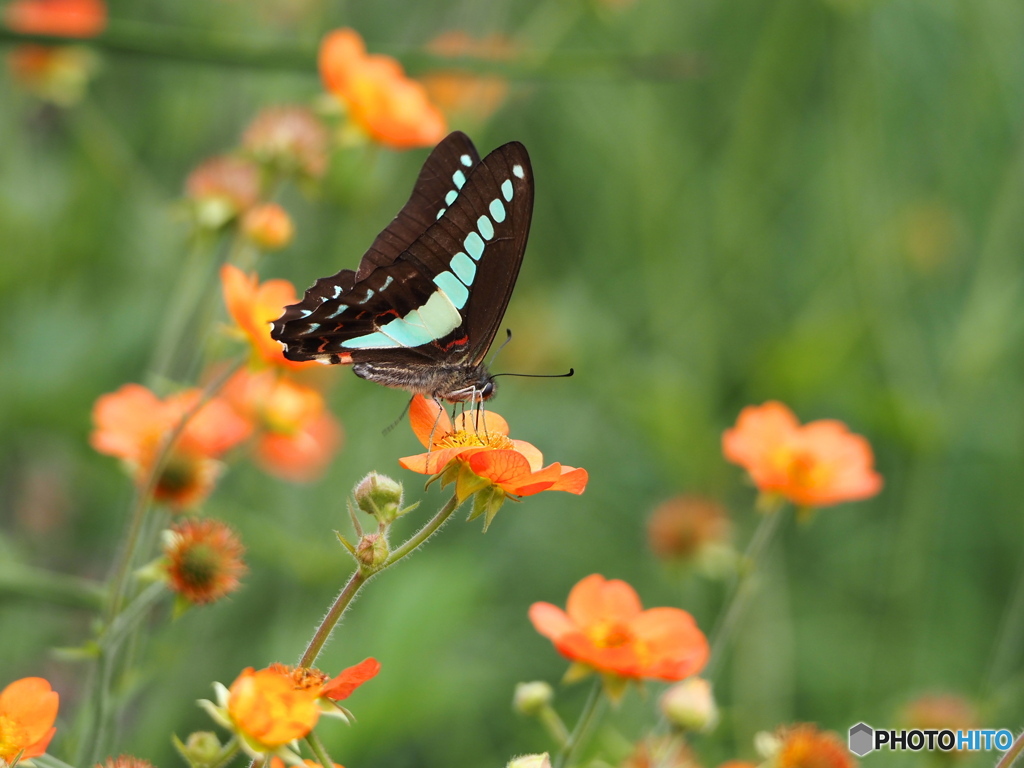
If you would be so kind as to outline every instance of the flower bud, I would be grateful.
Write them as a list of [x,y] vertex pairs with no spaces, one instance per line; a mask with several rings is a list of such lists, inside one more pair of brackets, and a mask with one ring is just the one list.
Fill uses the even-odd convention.
[[193,766],[213,766],[223,758],[221,751],[222,747],[216,734],[211,732],[194,732],[188,736],[184,744],[176,739],[175,744],[179,751],[189,764]]
[[507,768],[551,768],[550,758],[548,753],[524,755],[515,758],[507,764]]
[[544,681],[535,681],[517,684],[514,695],[513,706],[516,712],[526,716],[536,716],[542,709],[551,704],[554,694],[552,687]]
[[400,515],[403,501],[403,489],[402,484],[387,476],[371,471],[356,487],[354,494],[356,504],[360,510],[377,518],[380,523],[387,524],[391,522]]
[[376,568],[382,565],[390,554],[388,543],[384,535],[377,533],[363,535],[356,548],[356,557],[362,564],[371,568]]
[[708,732],[714,728],[718,720],[718,712],[709,681],[698,677],[691,677],[670,687],[660,698],[660,710],[671,725],[681,730]]
[[242,220],[242,230],[246,236],[259,247],[265,250],[278,250],[288,245],[292,240],[294,233],[294,225],[289,215],[285,209],[276,203],[264,203],[254,207],[245,213]]

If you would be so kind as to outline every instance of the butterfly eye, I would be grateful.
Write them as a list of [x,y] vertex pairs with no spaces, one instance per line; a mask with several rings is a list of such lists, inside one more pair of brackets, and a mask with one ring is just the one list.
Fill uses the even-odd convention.
[[483,401],[491,398],[494,395],[496,387],[495,383],[491,379],[484,384],[480,390],[480,396]]

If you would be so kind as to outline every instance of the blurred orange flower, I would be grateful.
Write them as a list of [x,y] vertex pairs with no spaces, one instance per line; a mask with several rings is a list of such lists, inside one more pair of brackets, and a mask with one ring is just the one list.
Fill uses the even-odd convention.
[[[921,696],[907,703],[901,710],[898,716],[898,721],[909,729],[920,730],[940,730],[965,731],[981,727],[981,720],[976,706],[962,696],[948,693],[934,693]],[[949,757],[963,756],[970,753],[955,750],[944,754]]]
[[649,547],[658,558],[688,560],[696,557],[709,545],[725,543],[729,537],[730,527],[728,514],[724,508],[714,500],[698,496],[681,495],[666,500],[657,506],[648,521],[647,530]]
[[708,642],[690,614],[680,609],[668,607],[644,610],[636,591],[622,580],[607,580],[599,574],[592,574],[576,584],[569,594],[566,611],[546,602],[533,603],[528,616],[538,632],[551,640],[561,654],[596,671],[624,678],[654,678],[667,681],[677,681],[697,673],[704,667],[709,655]]
[[239,579],[247,570],[242,558],[244,548],[233,530],[226,524],[214,519],[189,519],[174,523],[167,532],[164,547],[165,565],[169,587],[190,603],[207,604],[219,600],[240,587]]
[[588,479],[587,471],[555,463],[543,468],[543,457],[540,451],[528,442],[508,438],[509,428],[507,422],[493,411],[468,411],[460,415],[454,426],[441,405],[422,396],[415,396],[409,410],[410,423],[415,433],[428,452],[400,459],[400,465],[415,472],[431,475],[440,473],[457,461],[459,471],[456,490],[461,501],[486,487],[503,495],[528,496],[549,490],[556,490],[579,494],[585,490]]
[[[506,99],[508,92],[508,84],[504,77],[487,74],[477,74],[465,70],[452,68],[434,71],[426,74],[422,80],[432,101],[449,115],[457,114],[482,122],[493,115]],[[516,54],[515,44],[507,37],[497,34],[478,39],[473,38],[463,31],[454,30],[442,34],[428,44],[427,50],[435,55],[448,58],[471,57],[477,59],[496,61],[513,59]]]
[[292,240],[294,233],[294,226],[291,218],[285,209],[278,204],[273,202],[260,204],[250,209],[242,217],[242,232],[257,246],[267,251],[278,250],[287,246]]
[[126,755],[122,754],[115,758],[107,758],[102,764],[97,766],[97,768],[155,768],[149,761],[130,755]]
[[259,168],[248,159],[227,155],[207,159],[193,170],[186,179],[185,188],[186,194],[194,203],[196,217],[200,224],[215,229],[220,227],[256,204],[260,194],[261,183]]
[[[98,452],[122,459],[132,471],[138,485],[146,482],[162,441],[198,403],[201,396],[200,389],[189,389],[162,400],[144,386],[127,383],[117,391],[99,397],[93,407],[94,429],[90,436],[90,443]],[[188,421],[171,450],[154,492],[155,497],[178,507],[192,506],[202,500],[212,489],[221,466],[215,459],[247,438],[252,427],[222,399],[214,397],[197,410]]]
[[230,264],[224,264],[220,272],[224,299],[229,313],[239,329],[252,346],[255,359],[260,360],[267,365],[290,369],[309,368],[314,362],[292,362],[285,358],[280,344],[270,337],[271,324],[280,317],[285,306],[297,302],[296,290],[288,280],[273,279],[260,283],[257,274],[246,275],[240,268]]
[[229,688],[227,703],[227,713],[237,732],[246,742],[250,749],[259,753],[273,752],[294,740],[308,736],[320,717],[320,710],[316,702],[318,689],[296,688],[290,676],[272,668],[257,671],[250,667],[244,670]]
[[294,381],[271,370],[253,372],[242,370],[233,376],[225,388],[225,396],[241,414],[257,427],[255,459],[264,470],[280,478],[294,482],[308,482],[320,477],[341,445],[343,436],[341,426],[326,408],[322,395],[317,390]]
[[767,495],[787,498],[795,504],[806,507],[819,507],[868,498],[877,494],[882,486],[882,478],[873,469],[873,454],[867,439],[849,432],[845,424],[835,420],[819,420],[801,426],[791,411],[783,404],[772,401],[759,406],[747,406],[740,414],[735,427],[723,434],[723,449],[726,459],[745,468],[760,491]]
[[13,681],[0,692],[0,756],[4,761],[11,762],[20,755],[23,760],[43,755],[56,731],[54,725],[59,705],[59,697],[47,680],[37,677],[29,677]]
[[285,174],[295,173],[317,179],[323,175],[327,168],[329,138],[326,128],[309,108],[298,106],[278,106],[269,108],[259,113],[246,130],[243,139],[244,149],[259,162],[266,164]]
[[776,735],[778,743],[774,756],[768,761],[772,768],[856,768],[857,762],[849,752],[843,740],[835,732],[819,730],[815,724],[797,724],[779,730]]
[[14,0],[4,10],[4,23],[12,30],[26,34],[36,34],[78,38],[86,38],[96,36],[104,30],[107,20],[107,9],[103,0]]
[[423,85],[407,77],[398,61],[388,56],[367,53],[363,40],[355,30],[344,28],[328,33],[321,44],[319,55],[319,69],[326,88],[346,105],[351,120],[376,141],[397,149],[430,146],[440,141],[448,131],[444,116],[430,101]]

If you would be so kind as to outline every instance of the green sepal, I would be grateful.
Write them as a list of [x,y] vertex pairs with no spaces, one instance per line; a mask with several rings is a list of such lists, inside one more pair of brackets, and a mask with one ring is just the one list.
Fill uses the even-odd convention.
[[491,522],[506,499],[506,493],[500,488],[488,483],[486,487],[476,493],[471,512],[468,518],[469,522],[483,515],[485,519],[483,531],[486,532]]
[[193,603],[182,595],[179,594],[175,596],[171,615],[172,621],[175,621],[185,614],[189,609],[193,607]]
[[602,681],[604,692],[613,705],[618,705],[623,697],[628,687],[630,681],[629,678],[610,673],[602,673]]
[[355,558],[356,556],[356,550],[355,546],[348,541],[339,531],[335,531],[335,535],[344,548]]
[[[460,504],[473,495],[490,485],[490,481],[485,478],[481,477],[472,471],[467,464],[460,462],[458,464],[459,468],[457,476],[456,489],[456,495]],[[474,512],[469,519],[473,519],[480,513]]]
[[566,671],[561,681],[564,684],[573,684],[590,676],[595,672],[594,668],[581,662],[573,662]]

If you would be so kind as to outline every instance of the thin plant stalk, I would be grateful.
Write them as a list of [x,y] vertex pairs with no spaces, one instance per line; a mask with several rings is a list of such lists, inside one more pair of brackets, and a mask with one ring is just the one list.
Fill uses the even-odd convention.
[[1009,749],[1002,755],[994,768],[1010,768],[1024,750],[1024,730],[1023,729],[1011,745]]
[[601,694],[602,689],[601,680],[597,678],[593,685],[575,726],[572,732],[558,753],[554,762],[554,768],[568,768],[574,752],[584,740],[597,714],[602,699]]
[[457,495],[453,494],[446,504],[421,528],[402,545],[392,552],[383,563],[373,570],[358,567],[341,591],[315,632],[299,661],[299,666],[308,667],[313,665],[337,624],[361,587],[374,576],[403,559],[425,543],[431,536],[439,530],[460,505]]

